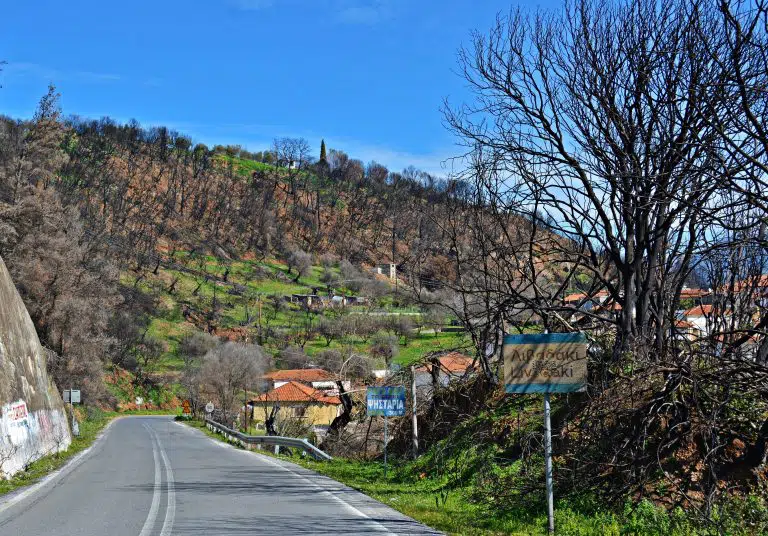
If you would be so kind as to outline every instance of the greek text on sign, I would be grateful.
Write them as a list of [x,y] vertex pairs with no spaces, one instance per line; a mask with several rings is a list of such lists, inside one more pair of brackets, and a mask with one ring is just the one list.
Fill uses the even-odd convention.
[[587,343],[585,335],[580,333],[556,333],[546,334],[509,335],[504,337],[503,355],[504,359],[504,380],[507,393],[577,392],[585,390],[587,381]]
[[5,405],[3,407],[3,415],[9,422],[13,422],[23,420],[27,418],[28,412],[26,404],[24,400],[19,400],[19,401]]
[[386,416],[388,417],[405,415],[406,392],[404,386],[398,386],[394,387],[367,387],[367,412],[369,416]]

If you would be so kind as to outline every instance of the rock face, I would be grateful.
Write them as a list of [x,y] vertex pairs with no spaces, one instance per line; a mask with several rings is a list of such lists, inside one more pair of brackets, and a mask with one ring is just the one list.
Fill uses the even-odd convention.
[[8,478],[31,462],[43,456],[64,450],[72,443],[63,401],[47,373],[45,352],[41,345],[32,321],[1,257],[0,259],[0,478]]

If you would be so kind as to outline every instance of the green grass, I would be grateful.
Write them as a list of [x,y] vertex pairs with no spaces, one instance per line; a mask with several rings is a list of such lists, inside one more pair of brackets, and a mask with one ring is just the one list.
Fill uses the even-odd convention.
[[0,495],[6,494],[19,488],[33,484],[41,478],[61,467],[74,456],[91,445],[101,431],[112,419],[116,415],[96,410],[92,417],[82,421],[79,426],[80,436],[74,438],[70,446],[66,451],[46,456],[30,464],[27,469],[18,473],[9,480],[0,480]]
[[[546,534],[546,515],[542,512],[517,512],[513,515],[502,515],[468,502],[463,489],[454,489],[441,496],[437,490],[442,486],[434,480],[411,475],[407,462],[396,462],[390,466],[385,478],[383,464],[378,462],[358,462],[337,458],[329,462],[321,462],[297,455],[291,457],[276,455],[264,449],[257,454],[285,459],[341,482],[427,525],[450,534],[491,536],[500,535],[534,536]],[[613,513],[599,512],[588,515],[581,514],[564,505],[560,504],[555,516],[559,535],[620,535],[619,526]],[[214,440],[228,442],[220,435],[207,429],[203,422],[185,420],[185,424],[201,430]]]
[[[294,282],[286,264],[276,259],[258,260],[228,260],[209,255],[197,255],[192,258],[188,252],[176,252],[173,260],[195,271],[202,271],[210,277],[206,280],[205,275],[172,268],[161,268],[157,275],[149,274],[136,285],[138,289],[155,297],[159,308],[149,323],[148,336],[163,342],[164,350],[159,360],[152,365],[151,373],[173,374],[180,370],[183,362],[178,352],[179,342],[196,329],[192,322],[186,321],[183,312],[188,311],[197,319],[195,323],[204,324],[216,303],[214,324],[223,329],[242,327],[250,314],[251,324],[247,327],[254,335],[257,331],[256,320],[260,301],[264,328],[270,317],[269,328],[291,331],[300,329],[306,324],[306,313],[297,304],[282,304],[285,309],[275,313],[268,297],[310,293],[313,286],[324,288],[324,284],[320,282],[324,269],[320,266],[313,266],[309,274]],[[407,345],[401,343],[395,363],[405,366],[417,361],[430,352],[462,347],[466,344],[460,333],[424,333],[413,336]],[[312,356],[327,348],[340,349],[350,348],[357,353],[369,354],[370,343],[354,336],[349,336],[341,340],[333,341],[329,347],[321,336],[311,340],[304,346],[307,353]],[[419,311],[414,307],[396,307],[388,296],[379,305],[386,310],[409,312]],[[123,284],[132,286],[136,283],[135,276],[125,273],[120,277]],[[277,341],[269,340],[266,347],[276,354],[280,349]],[[216,278],[223,279],[226,271],[227,282],[217,282]],[[316,315],[313,320],[316,324],[322,315]],[[168,291],[173,281],[174,292]],[[232,292],[235,287],[239,289],[236,293]]]

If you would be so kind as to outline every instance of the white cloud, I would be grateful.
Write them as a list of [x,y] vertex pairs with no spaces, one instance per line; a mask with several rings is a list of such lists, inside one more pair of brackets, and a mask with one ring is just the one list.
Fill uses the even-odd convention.
[[3,67],[3,72],[10,78],[23,78],[28,77],[44,79],[51,82],[66,81],[64,80],[88,83],[106,83],[121,80],[122,76],[112,73],[104,73],[89,71],[64,71],[40,64],[27,62],[14,62],[10,61]]

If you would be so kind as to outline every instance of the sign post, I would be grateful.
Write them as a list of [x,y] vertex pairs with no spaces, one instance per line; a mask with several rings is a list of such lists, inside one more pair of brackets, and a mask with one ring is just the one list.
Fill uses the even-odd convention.
[[63,391],[63,401],[70,404],[70,408],[72,423],[71,422],[72,432],[74,436],[79,436],[79,424],[75,417],[73,406],[75,403],[80,404],[81,402],[81,394],[80,390],[69,389]]
[[401,416],[405,415],[406,390],[404,386],[389,386],[385,387],[367,387],[367,412],[369,416],[384,416],[384,466],[385,478],[387,474],[387,457],[388,425],[387,418],[391,416]]
[[504,363],[504,380],[507,393],[544,393],[545,455],[545,470],[548,518],[548,532],[554,534],[554,512],[552,450],[550,393],[566,393],[586,390],[587,374],[587,343],[585,335],[580,333],[557,333],[547,334],[505,335],[503,351]]

